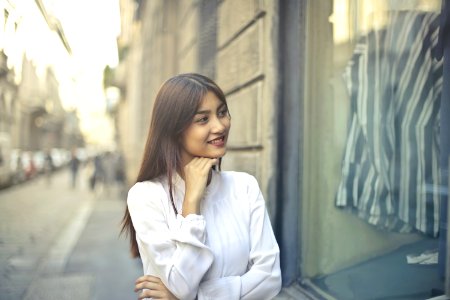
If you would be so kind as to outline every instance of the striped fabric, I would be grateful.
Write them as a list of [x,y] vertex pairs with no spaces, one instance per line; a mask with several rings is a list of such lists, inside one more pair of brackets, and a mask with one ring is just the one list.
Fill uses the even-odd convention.
[[351,102],[348,138],[343,160],[342,177],[335,199],[336,206],[350,211],[369,223],[386,230],[401,232],[419,231],[431,236],[437,236],[439,226],[439,112],[442,83],[442,63],[433,59],[431,53],[436,44],[438,36],[438,15],[433,13],[403,11],[389,13],[389,26],[380,30],[372,31],[360,39],[355,48],[353,56],[346,69],[345,76]]

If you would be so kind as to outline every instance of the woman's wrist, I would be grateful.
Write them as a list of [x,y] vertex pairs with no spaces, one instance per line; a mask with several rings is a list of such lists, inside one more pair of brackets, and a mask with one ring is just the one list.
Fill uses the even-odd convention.
[[183,202],[182,216],[185,217],[190,214],[200,214],[200,201],[186,197]]

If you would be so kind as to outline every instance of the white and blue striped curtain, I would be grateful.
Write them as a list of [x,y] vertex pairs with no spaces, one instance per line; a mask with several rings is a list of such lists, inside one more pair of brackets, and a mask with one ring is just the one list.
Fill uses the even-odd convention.
[[370,32],[359,40],[346,70],[345,77],[351,102],[348,137],[342,165],[342,177],[335,199],[335,205],[340,208],[347,209],[369,223],[386,230],[402,232],[417,231],[433,236],[437,236],[439,229],[440,170],[439,165],[439,113],[442,83],[442,62],[433,59],[432,52],[437,43],[439,22],[438,14],[413,11],[399,11],[390,13],[388,26]]

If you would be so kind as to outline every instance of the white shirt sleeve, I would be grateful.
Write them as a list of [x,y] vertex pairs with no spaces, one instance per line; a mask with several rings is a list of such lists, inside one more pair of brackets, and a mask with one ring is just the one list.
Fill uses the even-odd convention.
[[151,269],[157,274],[150,274],[159,277],[167,288],[179,299],[194,299],[197,294],[199,283],[213,261],[213,255],[211,251],[205,244],[206,234],[204,217],[199,215],[189,215],[185,217],[178,215],[175,228],[169,228],[166,214],[172,212],[171,210],[165,209],[170,201],[161,185],[153,182],[138,183],[129,190],[127,203],[135,231],[140,253],[151,266],[144,266],[144,270]]
[[279,248],[275,238],[268,214],[266,208],[264,199],[255,178],[251,176],[248,193],[250,202],[250,239],[251,243],[249,263],[249,270],[241,278],[241,299],[271,299],[277,295],[281,288],[281,274],[279,258]]
[[250,203],[250,229],[249,227],[250,243],[249,268],[247,272],[241,276],[231,276],[205,281],[200,284],[199,293],[199,300],[208,299],[219,299],[238,300],[236,299],[258,300],[271,299],[277,295],[281,288],[281,275],[279,259],[279,248],[274,235],[266,208],[265,203],[257,182],[253,176],[250,176],[250,181],[248,187],[248,195]]

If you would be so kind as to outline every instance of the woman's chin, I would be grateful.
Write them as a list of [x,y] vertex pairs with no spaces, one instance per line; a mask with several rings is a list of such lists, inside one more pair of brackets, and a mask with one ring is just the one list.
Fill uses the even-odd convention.
[[222,151],[218,152],[220,151],[213,153],[209,153],[206,155],[205,156],[205,157],[212,158],[221,158],[226,154],[226,150]]

